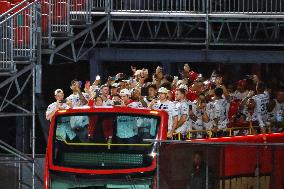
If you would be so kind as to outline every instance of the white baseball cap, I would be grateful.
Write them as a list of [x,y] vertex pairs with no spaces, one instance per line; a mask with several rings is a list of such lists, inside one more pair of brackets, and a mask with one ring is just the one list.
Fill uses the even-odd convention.
[[160,87],[162,88],[159,88],[158,93],[168,93],[169,90],[164,87]]
[[120,95],[126,95],[130,96],[131,94],[129,90],[127,89],[123,89],[120,91]]
[[177,82],[177,86],[181,85],[183,82],[183,80],[178,80]]
[[119,87],[119,83],[114,83],[110,86],[113,88],[118,88]]
[[182,84],[177,87],[180,89],[186,89],[184,90],[188,91],[188,86],[184,84]]
[[63,93],[63,90],[61,89],[57,89],[54,91],[54,95],[57,95],[59,93]]

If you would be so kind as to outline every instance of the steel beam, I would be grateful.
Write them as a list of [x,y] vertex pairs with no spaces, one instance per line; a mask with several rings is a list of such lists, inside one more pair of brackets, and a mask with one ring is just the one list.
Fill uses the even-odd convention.
[[105,62],[106,61],[120,62],[127,61],[164,62],[169,62],[173,63],[180,62],[197,62],[204,63],[202,62],[221,63],[247,63],[283,63],[284,57],[284,53],[281,51],[262,51],[240,50],[191,50],[169,49],[134,49],[126,48],[128,49],[118,48],[97,48],[92,51],[93,56],[99,61]]

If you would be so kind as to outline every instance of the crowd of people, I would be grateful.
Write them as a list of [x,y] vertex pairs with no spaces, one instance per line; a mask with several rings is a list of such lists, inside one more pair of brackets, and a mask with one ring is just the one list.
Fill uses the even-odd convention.
[[[173,138],[177,132],[186,137],[190,132],[192,137],[199,138],[208,137],[209,132],[215,137],[228,135],[228,128],[244,126],[250,127],[253,131],[262,133],[273,132],[282,132],[284,105],[284,90],[280,88],[276,91],[270,91],[257,75],[247,75],[247,77],[235,83],[225,85],[223,79],[222,75],[214,71],[209,78],[204,78],[203,75],[192,70],[188,64],[184,64],[182,73],[178,76],[172,76],[165,73],[159,65],[151,76],[147,69],[136,69],[136,67],[131,67],[133,74],[129,76],[123,73],[119,73],[113,77],[110,76],[104,84],[98,75],[94,82],[87,81],[83,84],[80,80],[74,79],[69,86],[73,93],[65,99],[63,90],[57,89],[54,93],[56,101],[48,106],[46,113],[46,117],[49,121],[57,110],[87,105],[92,106],[126,106],[134,108],[164,109],[169,115],[168,124],[168,138]],[[248,129],[237,129],[233,131],[233,135],[248,135]]]

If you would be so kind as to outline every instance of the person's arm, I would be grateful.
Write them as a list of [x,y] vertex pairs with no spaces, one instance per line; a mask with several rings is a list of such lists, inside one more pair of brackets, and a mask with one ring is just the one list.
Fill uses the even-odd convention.
[[174,135],[173,134],[177,128],[178,120],[178,116],[173,116],[172,130],[170,131],[168,131],[167,137],[170,138]]
[[80,102],[83,104],[81,105],[86,105],[88,102],[81,91],[79,87],[77,87],[76,92],[77,90],[80,100]]
[[147,107],[148,106],[146,102],[142,96],[139,100],[143,107]]
[[178,119],[177,128],[181,127],[186,121],[187,121],[189,112],[189,105],[187,103],[183,103],[181,107],[181,114],[182,114],[179,120]]
[[157,101],[158,100],[154,99],[148,104],[148,108],[153,109],[154,104],[158,103],[157,102]]
[[208,115],[206,111],[204,111],[202,116],[202,120],[204,123],[208,123],[210,120]]
[[177,128],[181,127],[186,121],[187,119],[187,115],[185,114],[183,114],[178,121],[177,126]]
[[261,133],[265,133],[265,129],[264,126],[265,128],[265,123],[263,121],[262,116],[260,111],[257,111],[256,113],[257,121],[258,121],[261,132]]
[[59,104],[57,101],[55,105],[53,104],[48,106],[46,113],[46,119],[50,121],[56,112],[57,111],[61,108],[59,108]]
[[240,108],[239,106],[240,110],[243,110],[246,105],[246,104],[250,98],[254,95],[254,91],[249,91],[247,96],[243,99],[242,100],[240,104]]
[[59,108],[57,106],[54,110],[48,113],[46,111],[46,119],[50,121],[56,112],[57,110],[58,112]]
[[172,103],[171,104],[169,108],[171,109],[171,113],[173,121],[172,128],[172,132],[174,132],[178,127],[178,121],[179,123],[178,116],[178,110],[175,105],[176,104]]

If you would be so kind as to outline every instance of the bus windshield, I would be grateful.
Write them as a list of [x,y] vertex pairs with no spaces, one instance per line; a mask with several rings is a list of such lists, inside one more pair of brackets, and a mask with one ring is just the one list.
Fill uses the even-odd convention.
[[144,139],[155,139],[158,131],[160,120],[158,116],[146,115],[141,115],[126,113],[87,113],[83,114],[74,114],[57,116],[55,121],[53,146],[53,165],[76,168],[97,169],[111,169],[136,168],[150,166],[152,161],[151,153],[153,149],[153,144],[150,142],[145,142]]

